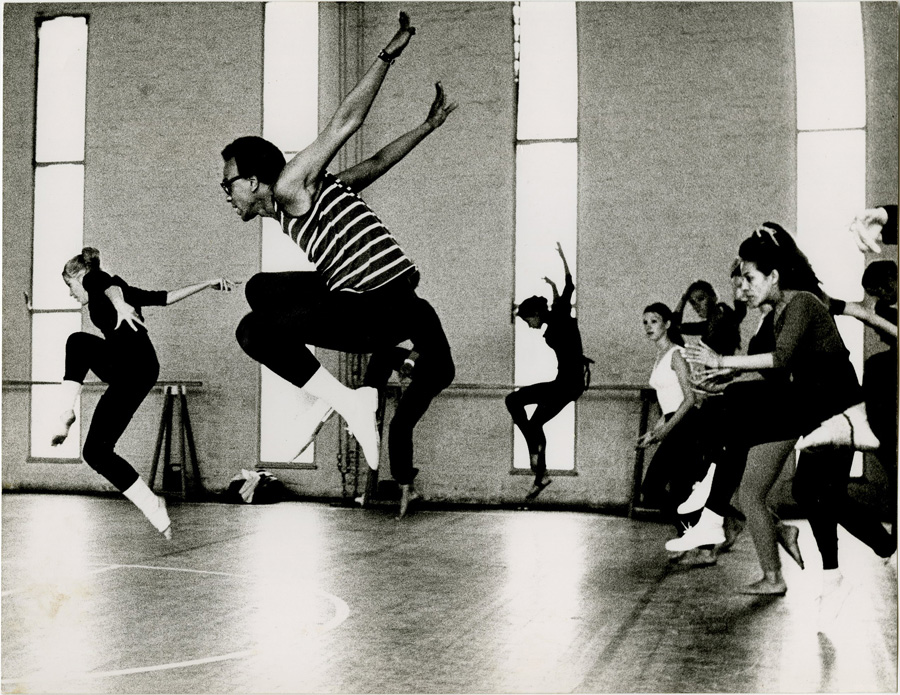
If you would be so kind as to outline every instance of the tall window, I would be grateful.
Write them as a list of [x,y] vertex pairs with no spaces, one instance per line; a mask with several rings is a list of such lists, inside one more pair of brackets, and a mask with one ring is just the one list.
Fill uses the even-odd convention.
[[[864,50],[861,11],[859,2],[794,2],[793,7],[797,81],[797,239],[812,263],[828,294],[846,300],[861,300],[864,294],[861,287],[864,259],[847,231],[850,221],[865,205],[865,185],[866,115]],[[863,326],[850,317],[837,317],[837,324],[857,371],[861,376],[863,356]],[[862,458],[858,454],[854,472],[860,475]]]
[[[87,22],[85,17],[64,16],[40,21],[37,30],[37,86],[34,164],[34,216],[31,300],[32,306],[31,381],[36,382],[60,382],[63,376],[66,337],[81,329],[81,307],[71,296],[60,275],[66,261],[81,251],[83,243],[83,211],[85,143]],[[59,426],[60,407],[57,387],[47,383],[37,383],[31,386],[31,416],[30,457],[42,459],[76,460],[80,458],[80,434],[77,427],[72,429],[65,443],[58,447],[50,447],[51,435]]]
[[[532,2],[514,3],[515,74],[517,86],[515,294],[517,302],[533,295],[541,295],[552,301],[552,292],[544,277],[552,278],[561,291],[564,277],[556,246],[560,242],[575,279],[577,244],[577,216],[578,108],[576,7],[574,2]],[[557,367],[555,355],[543,340],[542,333],[517,320],[515,331],[515,384],[524,385],[554,379]],[[574,464],[575,408],[571,403],[546,426],[548,469],[573,470]],[[529,468],[527,447],[521,433],[515,428],[514,468]]]
[[[317,135],[318,117],[318,10],[316,2],[269,2],[265,4],[263,115],[263,136],[280,148],[288,159],[311,143]],[[314,449],[311,445],[298,460],[293,460],[303,442],[298,442],[292,434],[299,430],[298,424],[303,423],[313,399],[262,365],[261,388],[261,414],[260,461],[270,464],[294,464],[306,467],[314,462]],[[282,231],[278,222],[270,218],[263,218],[262,271],[314,270],[313,266]]]

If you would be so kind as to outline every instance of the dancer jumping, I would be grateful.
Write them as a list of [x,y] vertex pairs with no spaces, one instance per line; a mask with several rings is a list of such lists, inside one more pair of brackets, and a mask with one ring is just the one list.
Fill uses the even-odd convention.
[[60,429],[51,437],[53,447],[63,443],[76,419],[74,408],[88,370],[109,386],[97,403],[83,447],[83,458],[88,465],[106,478],[142,511],[155,528],[167,538],[171,538],[171,526],[164,499],[154,494],[130,464],[115,452],[115,446],[137,410],[156,382],[159,371],[159,364],[140,311],[143,306],[167,306],[208,288],[231,292],[234,284],[224,279],[209,280],[172,291],[148,291],[133,287],[117,276],[111,276],[100,268],[100,255],[98,249],[87,247],[64,265],[63,276],[72,297],[88,308],[91,321],[103,332],[103,338],[82,331],[71,334],[66,343],[65,373],[61,388],[62,410]]
[[[546,298],[538,296],[527,297],[517,308],[516,315],[527,323],[531,328],[538,329],[547,324],[544,339],[557,355],[558,373],[555,380],[518,388],[507,396],[505,401],[514,423],[522,432],[528,447],[531,468],[535,476],[533,485],[525,499],[532,500],[552,482],[547,473],[546,460],[546,437],[542,427],[557,415],[569,403],[577,400],[589,385],[591,360],[583,355],[582,341],[576,318],[572,314],[572,298],[575,288],[561,245],[557,243],[556,247],[562,261],[565,275],[565,283],[561,296],[555,283],[548,278],[543,278],[552,288],[553,302],[549,308]],[[525,407],[531,403],[537,406],[529,419]]]
[[[252,311],[239,324],[236,337],[246,353],[286,380],[324,401],[342,416],[359,443],[370,468],[378,469],[379,443],[376,420],[378,393],[373,387],[350,389],[331,375],[303,345],[310,345],[352,353],[374,353],[410,339],[421,357],[416,366],[419,383],[427,384],[432,396],[452,382],[454,368],[449,346],[439,319],[431,304],[415,295],[420,273],[393,237],[356,191],[371,182],[363,169],[348,169],[349,184],[325,170],[335,155],[363,123],[391,64],[400,56],[415,32],[406,13],[400,13],[400,28],[343,101],[316,140],[287,163],[277,147],[261,137],[241,137],[224,148],[223,186],[227,199],[244,222],[259,216],[274,218],[316,267],[316,272],[259,273],[247,282],[246,295]],[[425,126],[419,136],[431,131]]]

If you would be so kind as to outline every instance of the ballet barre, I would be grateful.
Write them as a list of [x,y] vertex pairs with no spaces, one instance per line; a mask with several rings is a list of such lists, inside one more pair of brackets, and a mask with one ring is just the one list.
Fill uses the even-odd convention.
[[[196,497],[202,490],[196,450],[187,403],[187,392],[189,388],[195,389],[203,387],[203,381],[179,380],[161,380],[156,382],[151,391],[163,390],[164,399],[159,428],[148,484],[154,490],[160,459],[162,464],[161,487],[162,491],[186,500]],[[59,386],[61,381],[17,380],[3,380],[3,388],[30,388],[36,386]],[[82,389],[92,392],[107,388],[107,383],[99,381],[85,381]],[[172,437],[177,428],[177,450],[179,457],[173,457]]]

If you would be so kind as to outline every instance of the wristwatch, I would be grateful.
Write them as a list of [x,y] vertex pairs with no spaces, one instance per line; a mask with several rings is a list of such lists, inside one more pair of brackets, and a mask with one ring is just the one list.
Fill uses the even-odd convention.
[[389,65],[393,65],[395,58],[389,54],[388,54],[386,50],[382,49],[379,53],[377,57]]

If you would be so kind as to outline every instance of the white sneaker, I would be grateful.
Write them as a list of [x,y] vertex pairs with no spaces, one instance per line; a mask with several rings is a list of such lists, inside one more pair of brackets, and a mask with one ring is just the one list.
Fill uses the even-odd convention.
[[708,545],[717,545],[725,542],[725,538],[724,529],[720,526],[698,523],[697,525],[690,528],[680,537],[672,539],[666,542],[665,546],[666,550],[674,552],[681,552]]
[[368,465],[371,470],[377,470],[379,466],[379,438],[376,415],[378,406],[378,390],[371,387],[360,387],[354,391],[355,402],[351,411],[339,413],[344,419],[350,432],[356,439],[363,451],[364,456]]
[[300,427],[298,427],[298,438],[303,442],[301,447],[297,453],[291,460],[293,462],[297,460],[307,448],[311,445],[322,428],[335,412],[332,407],[322,399],[317,399],[303,416],[303,421]]
[[688,498],[677,507],[677,514],[682,515],[686,515],[698,511],[703,508],[709,496],[715,471],[716,464],[711,464],[705,477],[693,485],[692,491]]

